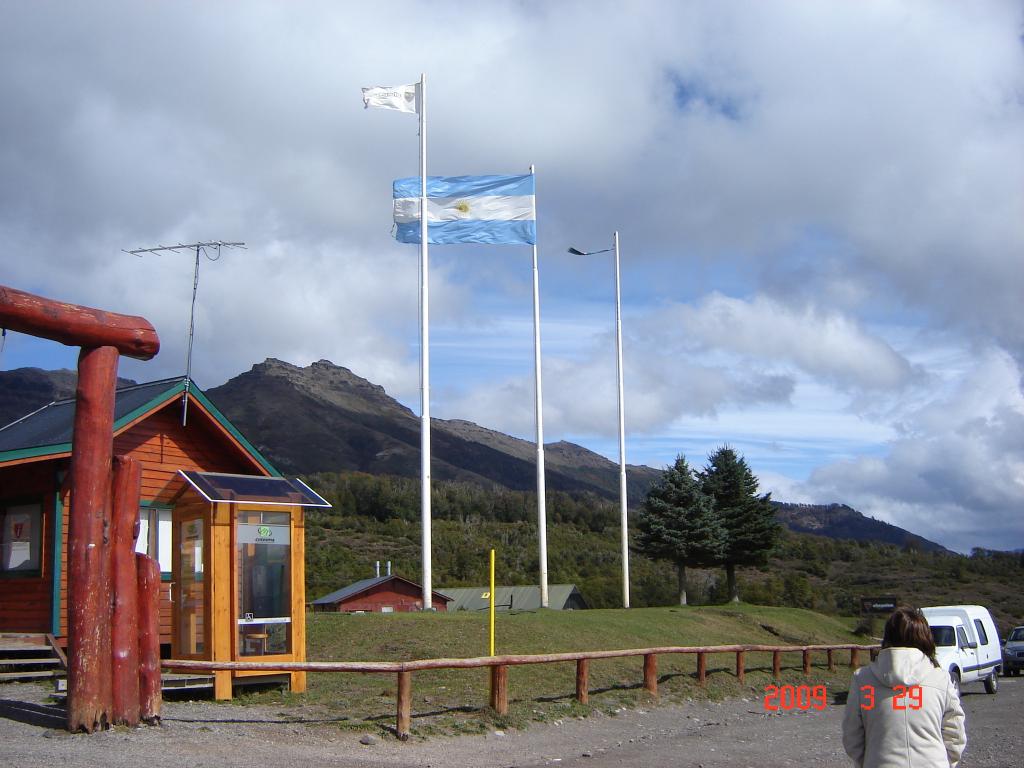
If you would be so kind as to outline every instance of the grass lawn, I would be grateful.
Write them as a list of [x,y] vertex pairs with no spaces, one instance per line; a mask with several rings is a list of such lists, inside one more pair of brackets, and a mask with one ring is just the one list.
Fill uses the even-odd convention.
[[[496,654],[532,654],[679,645],[866,643],[850,631],[853,621],[796,609],[737,604],[722,606],[499,613],[496,617]],[[509,667],[509,715],[500,717],[488,708],[489,673],[487,669],[421,671],[412,674],[413,735],[483,731],[503,727],[525,727],[531,722],[583,715],[596,710],[613,713],[622,708],[655,703],[642,686],[642,657],[590,662],[590,702],[586,707],[575,702],[575,666],[573,662]],[[317,613],[307,615],[308,658],[312,661],[404,661],[420,659],[486,656],[488,648],[487,613],[358,614],[354,615]],[[329,719],[345,717],[348,725],[364,730],[371,725],[385,730],[394,726],[397,681],[395,674],[309,673],[307,693],[294,695],[271,692],[242,696],[238,701],[277,701],[313,707]],[[747,654],[745,684],[736,681],[734,654],[709,655],[707,685],[696,684],[696,655],[662,655],[658,657],[659,699],[672,702],[689,698],[745,696],[761,704],[765,685],[771,682],[771,653]],[[849,679],[848,653],[837,654],[838,672],[828,672],[824,653],[815,655],[810,680],[803,675],[799,653],[783,655],[782,683],[826,685],[830,695],[845,693]]]

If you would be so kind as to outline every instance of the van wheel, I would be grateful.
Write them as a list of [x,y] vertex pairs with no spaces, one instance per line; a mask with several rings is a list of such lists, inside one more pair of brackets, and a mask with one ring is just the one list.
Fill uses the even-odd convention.
[[984,685],[986,693],[991,694],[996,694],[998,689],[997,673],[994,670],[993,673],[984,680]]
[[950,670],[950,675],[951,681],[958,697],[960,696],[961,692],[961,679],[959,671],[954,668]]

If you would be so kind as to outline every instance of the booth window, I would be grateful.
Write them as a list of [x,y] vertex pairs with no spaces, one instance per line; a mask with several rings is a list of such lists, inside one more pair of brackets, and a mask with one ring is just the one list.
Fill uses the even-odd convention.
[[238,652],[242,657],[291,653],[291,515],[287,512],[273,512],[244,509],[236,513],[238,624]]
[[41,575],[42,523],[42,505],[38,503],[6,504],[0,503],[0,577],[37,577]]

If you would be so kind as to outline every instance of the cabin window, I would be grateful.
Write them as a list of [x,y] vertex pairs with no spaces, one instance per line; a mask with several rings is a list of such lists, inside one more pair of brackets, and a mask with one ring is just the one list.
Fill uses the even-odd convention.
[[42,505],[38,503],[0,505],[0,577],[41,576],[42,524]]
[[144,507],[140,509],[140,532],[136,542],[135,551],[157,559],[164,579],[169,579],[172,569],[172,513],[170,509],[162,509],[154,507]]

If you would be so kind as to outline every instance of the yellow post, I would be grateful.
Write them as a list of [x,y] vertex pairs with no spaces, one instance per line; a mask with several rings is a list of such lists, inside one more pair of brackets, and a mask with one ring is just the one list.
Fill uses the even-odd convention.
[[489,604],[489,656],[495,656],[495,644],[494,640],[495,634],[494,628],[495,612],[495,549],[490,549],[490,581]]

